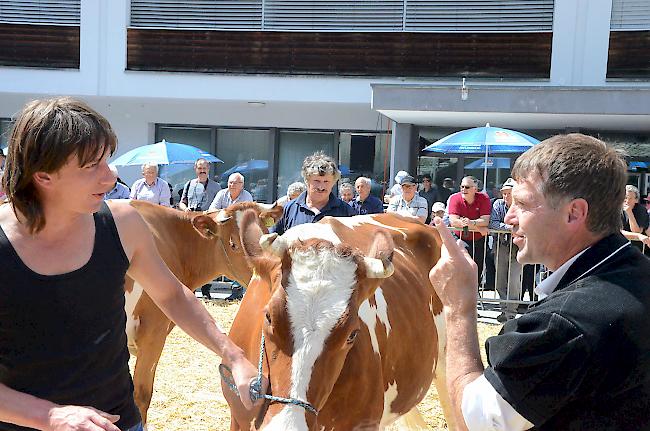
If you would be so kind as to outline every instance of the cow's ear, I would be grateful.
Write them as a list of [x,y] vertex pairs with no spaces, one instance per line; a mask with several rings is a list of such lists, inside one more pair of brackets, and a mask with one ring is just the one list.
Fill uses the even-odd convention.
[[278,220],[282,217],[283,213],[283,207],[276,202],[270,207],[264,206],[259,215],[260,221],[261,219],[262,224],[269,228],[276,224]]
[[201,214],[192,218],[191,222],[195,230],[203,237],[208,239],[212,239],[218,236],[218,227],[216,222],[210,217],[206,215]]
[[385,262],[392,262],[393,255],[394,251],[394,243],[392,238],[389,233],[383,230],[376,231],[376,233],[369,251],[368,257],[372,258],[379,259]]
[[249,257],[257,257],[262,255],[262,249],[259,242],[263,234],[262,230],[258,223],[256,211],[249,209],[244,212],[239,222],[240,234],[240,238],[245,254]]

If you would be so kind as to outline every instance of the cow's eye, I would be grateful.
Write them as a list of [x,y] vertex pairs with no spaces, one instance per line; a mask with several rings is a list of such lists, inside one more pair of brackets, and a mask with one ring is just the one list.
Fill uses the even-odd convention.
[[349,335],[346,341],[347,344],[351,344],[354,343],[359,331],[358,329],[354,329]]
[[266,323],[269,325],[271,325],[272,321],[271,323],[271,317],[269,312],[268,311],[265,313]]
[[234,250],[236,250],[237,246],[233,240],[232,241],[232,237],[229,241],[229,243],[230,247]]

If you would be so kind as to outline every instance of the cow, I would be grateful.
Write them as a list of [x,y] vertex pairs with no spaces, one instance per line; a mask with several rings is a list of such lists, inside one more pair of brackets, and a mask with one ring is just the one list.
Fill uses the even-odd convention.
[[[282,207],[273,207],[251,202],[238,203],[226,209],[209,213],[187,213],[142,201],[132,200],[130,203],[144,219],[153,235],[158,252],[172,272],[184,285],[193,290],[222,274],[247,286],[252,274],[243,253],[237,224],[243,211],[254,211],[261,229],[273,224],[282,214]],[[151,400],[156,367],[167,336],[174,326],[137,283],[127,276],[125,280],[125,308],[127,319],[126,329],[129,351],[137,357],[133,377],[135,402],[146,425],[147,413]]]
[[246,296],[240,305],[229,335],[253,363],[260,360],[260,349],[263,341],[262,371],[270,380],[269,395],[292,400],[287,404],[268,400],[255,411],[246,411],[233,391],[222,381],[223,390],[231,411],[231,431],[261,429],[272,431],[289,429],[298,431],[381,430],[404,415],[421,419],[416,407],[435,380],[441,404],[450,429],[454,429],[450,400],[445,383],[445,330],[442,304],[429,281],[428,273],[440,257],[441,241],[438,232],[416,220],[395,214],[377,214],[344,218],[325,217],[317,223],[296,226],[280,236],[274,234],[264,235],[253,213],[245,212],[240,224],[241,242],[253,273]]

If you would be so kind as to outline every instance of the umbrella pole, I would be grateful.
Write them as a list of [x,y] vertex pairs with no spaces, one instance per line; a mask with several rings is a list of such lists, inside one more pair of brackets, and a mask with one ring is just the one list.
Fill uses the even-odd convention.
[[486,142],[485,157],[484,162],[484,166],[483,185],[483,192],[487,191],[486,183],[487,179],[488,161],[488,147],[489,145],[487,141]]

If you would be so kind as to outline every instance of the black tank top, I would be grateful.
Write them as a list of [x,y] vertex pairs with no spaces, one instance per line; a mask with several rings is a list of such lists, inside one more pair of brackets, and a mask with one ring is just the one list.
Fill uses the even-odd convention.
[[[140,416],[133,399],[133,386],[128,366],[129,355],[125,331],[125,316],[124,277],[130,263],[123,249],[111,212],[104,202],[100,211],[94,214],[95,238],[92,254],[88,262],[79,269],[65,274],[49,276],[37,274],[24,264],[0,227],[0,382],[13,389],[61,404],[89,406],[120,416],[117,426],[124,431],[140,422]],[[0,422],[0,431],[26,430],[27,428]]]

